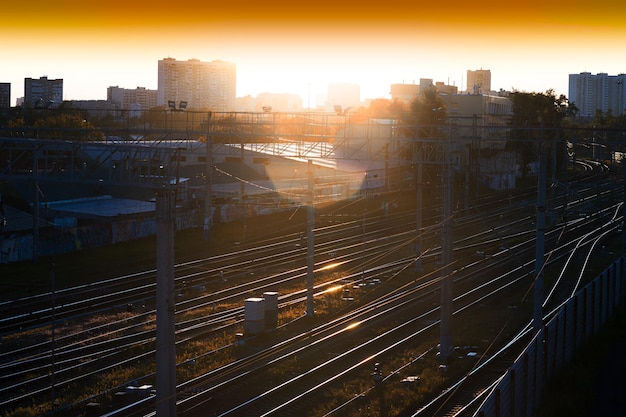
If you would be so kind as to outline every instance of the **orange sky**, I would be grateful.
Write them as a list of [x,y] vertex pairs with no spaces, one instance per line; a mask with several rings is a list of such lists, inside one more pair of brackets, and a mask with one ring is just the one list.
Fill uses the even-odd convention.
[[148,1],[109,0],[105,2],[89,2],[74,0],[58,0],[53,3],[35,0],[28,2],[11,2],[3,6],[3,15],[9,17],[8,25],[19,28],[26,22],[29,27],[49,28],[59,25],[80,28],[87,26],[102,28],[120,27],[126,25],[156,28],[171,24],[203,24],[209,22],[273,22],[284,23],[288,21],[308,22],[375,23],[385,22],[392,25],[399,21],[416,22],[457,23],[475,21],[484,23],[526,26],[530,22],[559,23],[573,23],[623,26],[625,6],[621,1],[606,1],[594,2],[575,0],[553,0],[549,1],[531,0],[507,3],[500,0],[482,0],[478,2],[450,0],[442,3],[398,0],[390,0],[383,2],[369,2],[321,0],[315,2],[265,1],[209,2],[205,0],[167,1],[160,0]]
[[526,1],[520,6],[492,0],[482,0],[469,7],[470,1],[420,2],[396,0],[374,3],[347,1],[285,2],[239,1],[235,2],[110,0],[101,2],[59,0],[53,3],[34,0],[3,5],[3,24],[0,28],[3,50],[0,81],[11,82],[14,97],[21,93],[24,78],[46,75],[52,78],[63,78],[66,98],[105,98],[107,86],[156,88],[157,60],[169,56],[182,60],[196,58],[207,61],[220,59],[236,63],[238,70],[238,96],[266,91],[301,93],[312,84],[316,93],[323,91],[323,83],[353,81],[362,84],[363,98],[386,94],[389,84],[429,78],[462,86],[464,73],[469,69],[488,68],[492,70],[492,84],[494,88],[543,90],[550,88],[566,94],[567,74],[585,71],[615,73],[626,72],[626,1]]

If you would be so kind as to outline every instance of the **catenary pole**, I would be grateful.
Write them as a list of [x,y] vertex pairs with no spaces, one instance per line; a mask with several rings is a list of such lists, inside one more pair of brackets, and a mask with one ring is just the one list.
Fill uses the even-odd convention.
[[157,248],[157,293],[156,322],[156,413],[157,417],[169,417],[176,416],[176,365],[175,342],[175,304],[174,281],[174,218],[175,194],[173,190],[166,189],[157,191],[156,208]]
[[306,228],[307,238],[307,300],[306,315],[312,317],[314,314],[313,292],[314,290],[314,230],[315,217],[314,202],[314,189],[313,166],[312,161],[308,160],[308,182],[307,205],[307,224]]
[[211,112],[207,112],[207,130],[205,148],[205,159],[206,157],[205,166],[206,175],[205,182],[205,193],[204,216],[204,230],[203,238],[208,241],[211,239],[212,226],[212,180],[212,141],[210,124],[211,120]]
[[452,269],[451,265],[452,261],[452,189],[452,172],[451,161],[452,129],[447,142],[447,149],[445,149],[445,162],[444,166],[445,178],[445,182],[443,186],[443,231],[442,254],[442,262],[443,266],[441,284],[441,313],[440,336],[440,348],[439,353],[441,362],[446,363],[452,347],[452,315],[453,311],[452,282]]
[[539,157],[538,188],[536,214],[536,247],[534,291],[533,308],[533,333],[537,334],[543,326],[543,308],[542,308],[544,297],[543,290],[545,246],[546,200],[546,179],[547,175],[546,160],[543,137],[542,136],[539,146]]

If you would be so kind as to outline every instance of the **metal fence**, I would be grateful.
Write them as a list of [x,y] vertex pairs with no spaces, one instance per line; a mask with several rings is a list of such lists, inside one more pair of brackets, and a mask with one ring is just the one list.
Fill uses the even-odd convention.
[[544,387],[550,379],[574,358],[582,343],[598,332],[600,328],[612,315],[615,309],[623,303],[626,291],[624,272],[624,258],[623,256],[567,301],[550,321],[537,334],[481,405],[474,417],[528,417],[533,416],[539,404]]

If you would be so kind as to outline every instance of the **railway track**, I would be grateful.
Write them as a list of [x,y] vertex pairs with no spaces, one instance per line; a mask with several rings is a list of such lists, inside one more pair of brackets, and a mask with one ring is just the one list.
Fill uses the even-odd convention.
[[[268,270],[282,269],[276,265],[277,254],[287,246],[294,254],[278,257],[286,260],[285,265],[294,263],[301,259],[302,251],[297,247],[299,236],[294,236],[286,242],[266,244],[270,248],[263,256],[251,249],[244,249],[236,257],[245,259],[239,263],[225,263],[230,269],[213,267],[207,274],[205,264],[215,264],[215,259],[187,263],[181,266],[177,280],[180,288],[198,285],[204,285],[210,296],[201,296],[183,300],[178,303],[182,309],[198,309],[202,306],[214,304],[219,300],[226,302],[229,297],[241,299],[242,295],[262,291],[265,287],[256,278],[237,286],[232,283],[244,281],[241,274],[251,262],[256,266],[262,268],[262,258],[268,258]],[[414,232],[400,232],[391,240],[390,230],[396,230],[399,224],[406,224],[406,219],[415,215],[410,213],[395,219],[398,224],[386,224],[379,218],[371,218],[368,223],[361,219],[346,222],[345,229],[341,230],[341,223],[328,227],[337,233],[329,233],[327,238],[315,239],[320,251],[327,259],[319,263],[318,268],[324,268],[327,264],[326,260],[331,259],[342,263],[352,285],[359,283],[358,274],[366,269],[360,265],[367,263],[369,258],[376,258],[376,262],[383,262],[383,258],[378,255],[386,252],[397,254],[401,252],[398,248],[408,246],[414,238]],[[459,239],[457,247],[458,257],[474,254],[482,248],[494,248],[503,241],[508,242],[522,238],[528,225],[526,219],[517,224],[504,224],[479,235]],[[221,330],[220,323],[233,322],[234,327],[242,313],[241,308],[226,312],[221,312],[211,319],[214,327]],[[180,334],[196,326],[202,321],[207,321],[207,316],[179,323]],[[283,305],[297,302],[304,292],[294,291],[282,300]],[[405,254],[395,261],[399,264],[394,268],[405,270],[412,259]],[[326,288],[338,285],[338,280],[318,283],[318,294],[323,294]],[[483,221],[506,223],[501,221],[503,210],[490,219],[484,215],[473,221]],[[129,344],[148,343],[151,339],[151,331],[147,330],[143,339],[139,336]],[[275,286],[281,273],[275,275],[269,274],[267,279],[268,285]],[[302,277],[302,269],[288,269],[283,274]],[[106,348],[88,353],[82,352],[84,357],[91,355],[104,356],[107,352]],[[110,344],[110,350],[121,349],[120,338]],[[432,253],[424,257],[434,261],[437,256],[437,249],[434,244]],[[50,357],[43,353],[37,360],[45,363]],[[68,349],[66,353],[69,357],[73,354],[80,359],[81,355]],[[55,359],[62,360],[63,354],[60,348]],[[392,267],[381,275],[396,273]],[[436,221],[430,230],[434,234],[437,230]],[[367,276],[372,276],[374,268],[369,267]],[[195,328],[194,332],[202,333],[206,331]],[[207,286],[207,277],[212,277],[212,281]],[[583,205],[588,204],[588,200],[581,199]],[[148,356],[153,352],[149,351],[142,356]],[[151,314],[148,310],[143,318]],[[153,271],[147,271],[147,275],[153,274]],[[322,236],[324,227],[319,229]],[[230,288],[226,288],[225,278]],[[50,353],[50,348],[42,350]],[[465,226],[459,222],[459,228]],[[598,194],[595,187],[593,193]],[[80,316],[81,312],[73,314]],[[434,235],[431,240],[436,241]],[[12,364],[16,361],[8,360]],[[518,211],[520,206],[515,206]]]

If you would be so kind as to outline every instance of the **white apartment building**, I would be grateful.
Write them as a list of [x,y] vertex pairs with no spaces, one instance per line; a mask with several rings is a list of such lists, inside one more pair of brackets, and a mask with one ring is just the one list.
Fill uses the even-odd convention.
[[174,101],[178,107],[181,102],[187,102],[187,108],[215,111],[219,112],[235,110],[236,86],[236,64],[220,61],[203,62],[197,59],[190,59],[186,61],[178,61],[173,58],[166,58],[158,61],[158,80],[157,105],[167,106],[170,101]]
[[626,96],[626,90],[624,84],[626,80],[626,74],[620,74],[616,76],[612,76],[605,73],[598,73],[596,76],[588,72],[582,72],[581,74],[569,74],[569,102],[575,105],[579,110],[578,115],[584,117],[593,117],[597,109],[605,113],[611,111],[613,115],[623,115],[625,110]]

